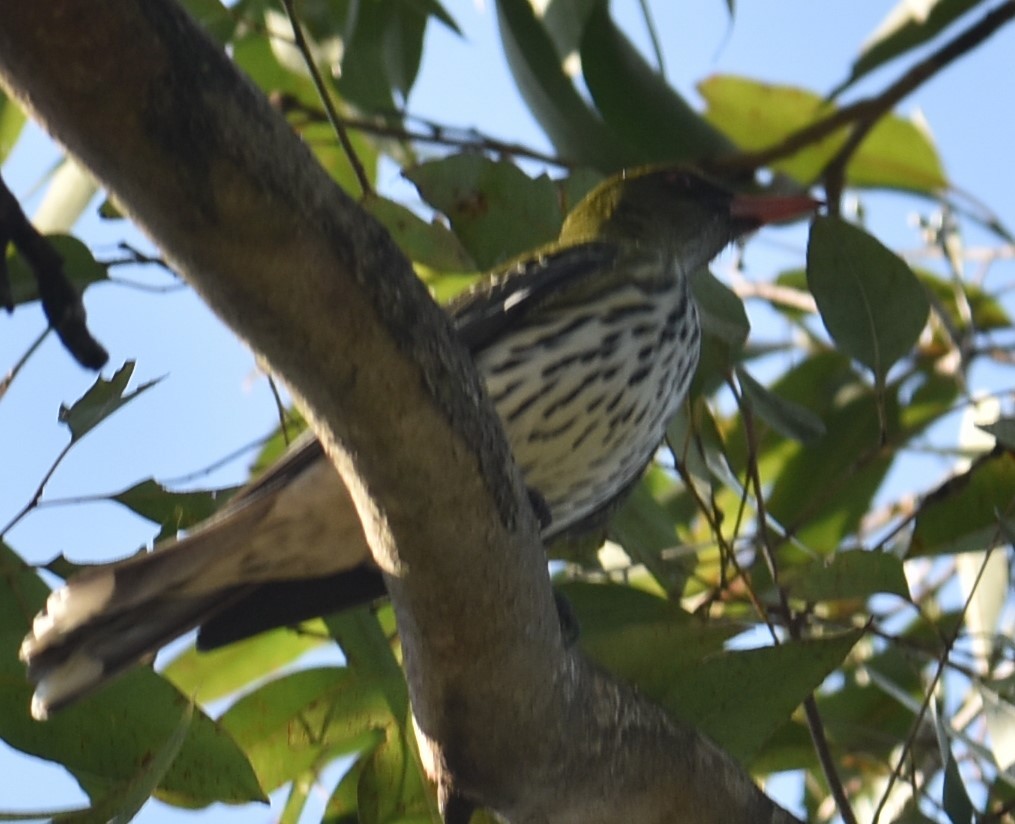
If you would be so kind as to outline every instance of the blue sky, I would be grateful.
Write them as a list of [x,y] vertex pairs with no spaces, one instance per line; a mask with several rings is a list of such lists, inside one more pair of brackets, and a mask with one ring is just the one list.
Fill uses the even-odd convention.
[[[271,430],[277,418],[272,397],[251,356],[187,289],[152,295],[121,286],[101,285],[86,294],[90,327],[111,353],[109,371],[129,359],[137,361],[135,381],[163,378],[160,384],[100,427],[74,449],[47,489],[47,499],[119,490],[151,475],[162,481],[183,478]],[[803,85],[822,93],[843,79],[861,44],[894,4],[872,0],[740,0],[731,24],[723,1],[686,3],[658,0],[653,5],[670,81],[697,103],[692,83],[712,73],[740,73],[767,81]],[[995,209],[1007,225],[1015,226],[1011,148],[1015,143],[1015,115],[1006,91],[1015,39],[1008,29],[903,102],[899,113],[919,111],[930,127],[951,180]],[[445,5],[465,33],[460,39],[438,26],[431,28],[421,76],[408,104],[413,113],[449,125],[478,128],[488,135],[549,149],[516,92],[501,55],[492,0],[478,5],[469,0],[446,0]],[[5,433],[5,455],[0,471],[0,523],[6,523],[28,498],[67,437],[55,419],[60,404],[74,401],[95,379],[74,364],[53,338],[46,341],[0,405],[0,430]],[[109,503],[44,508],[30,516],[7,536],[12,547],[38,562],[63,552],[80,561],[124,556],[152,538],[154,527]],[[0,811],[71,805],[84,800],[76,785],[60,770],[0,746]],[[35,129],[2,170],[8,183],[30,210],[39,198],[32,192],[57,155]],[[868,200],[868,220],[885,242],[905,250],[919,243],[906,217],[922,204],[901,196],[883,195]],[[0,370],[10,368],[42,328],[37,306],[0,318]],[[271,821],[280,810],[277,800],[271,809],[213,810],[196,814],[150,803],[137,820],[150,824],[180,821]],[[90,209],[75,229],[100,257],[110,257],[124,234],[123,223],[101,223]],[[613,10],[639,44],[648,44],[637,0],[613,0]],[[236,482],[246,475],[244,459],[191,482],[202,487]],[[875,74],[860,90],[875,91],[902,69],[893,65]],[[802,251],[805,236],[799,230],[777,240]],[[391,169],[381,187],[404,193]],[[119,273],[152,283],[150,273]]]

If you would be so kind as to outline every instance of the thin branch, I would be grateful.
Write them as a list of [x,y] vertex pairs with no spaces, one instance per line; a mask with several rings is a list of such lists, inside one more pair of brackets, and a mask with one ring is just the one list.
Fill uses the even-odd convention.
[[663,53],[657,29],[654,22],[647,0],[639,0],[640,9],[650,39],[657,68],[660,75],[665,75]]
[[0,531],[0,539],[4,538],[8,532],[30,512],[38,506],[46,486],[63,460],[77,441],[71,440],[62,449],[44,475],[30,499],[25,504]]
[[[565,168],[573,168],[572,162],[521,144],[500,140],[483,134],[477,130],[449,126],[403,112],[396,112],[399,116],[416,121],[424,127],[425,131],[387,122],[347,116],[339,116],[346,128],[376,136],[476,151],[482,151],[534,160],[549,165]],[[294,96],[286,93],[274,93],[271,98],[273,105],[283,113],[299,112],[311,122],[327,120],[325,113],[308,105]]]
[[[716,161],[714,167],[727,171],[753,171],[790,156],[832,134],[844,126],[856,124],[866,129],[895,106],[901,100],[956,59],[980,44],[1015,16],[1015,0],[1010,0],[986,14],[980,22],[975,24],[923,60],[913,66],[881,93],[836,110],[828,115],[792,133],[775,145],[759,151],[740,154]],[[833,158],[832,163],[840,162]]]
[[33,354],[41,345],[53,327],[46,327],[32,343],[26,351],[11,368],[3,379],[0,379],[0,399],[2,399],[18,374]]
[[931,681],[926,691],[919,711],[913,723],[875,811],[871,824],[877,824],[896,782],[900,777],[902,768],[908,754],[911,750],[939,683],[947,666],[951,652],[960,634],[965,618],[986,568],[1000,538],[999,526],[993,541],[986,551],[978,572],[960,613],[962,620],[957,623],[950,637],[945,640],[945,645]]
[[[801,636],[795,613],[790,604],[785,590],[779,583],[778,567],[768,528],[768,520],[757,458],[758,450],[752,407],[745,400],[733,380],[729,377],[727,384],[740,411],[743,420],[748,453],[748,471],[754,491],[758,517],[758,544],[769,568],[791,638],[798,641]],[[830,791],[834,799],[844,824],[858,824],[833,758],[816,701],[812,692],[802,703],[814,748]]]
[[362,163],[335,108],[329,92],[322,78],[305,37],[294,6],[296,0],[282,0],[293,31],[295,43],[303,58],[328,117],[329,122],[335,132],[356,176],[364,196],[371,194],[373,189]]

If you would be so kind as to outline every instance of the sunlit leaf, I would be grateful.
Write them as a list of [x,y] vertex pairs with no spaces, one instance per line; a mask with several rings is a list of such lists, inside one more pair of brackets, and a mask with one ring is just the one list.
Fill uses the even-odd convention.
[[324,626],[316,623],[317,632],[296,633],[288,629],[272,630],[214,650],[200,652],[193,646],[187,648],[162,669],[162,675],[174,683],[180,691],[203,703],[209,702],[238,691],[257,679],[269,674],[294,661],[307,652],[321,646],[326,640]]
[[192,490],[181,492],[171,491],[153,479],[148,479],[109,497],[143,517],[163,526],[162,536],[173,535],[178,531],[186,529],[199,523],[212,515],[239,487],[214,490]]
[[221,717],[220,722],[247,754],[262,786],[269,791],[300,775],[323,759],[362,750],[383,740],[385,728],[393,722],[380,685],[375,681],[360,678],[350,669],[329,667],[305,670],[271,681],[240,699]]
[[[737,76],[714,76],[699,83],[698,88],[707,104],[706,118],[743,150],[753,151],[766,149],[778,144],[792,133],[834,112],[836,107],[817,93],[798,87],[773,85]],[[909,121],[892,114],[880,120],[852,157],[846,168],[846,178],[851,185],[899,188],[924,192],[936,190],[944,184],[944,175],[936,151],[926,134]],[[811,184],[842,146],[849,132],[844,126],[816,142],[809,143],[787,158],[775,161],[771,167],[805,184]]]
[[26,115],[18,104],[5,95],[0,94],[0,161],[5,160],[17,142],[26,121]]
[[847,180],[852,186],[889,188],[934,194],[947,186],[948,182],[935,146],[926,130],[913,121],[896,116],[881,118],[857,149],[847,166]]

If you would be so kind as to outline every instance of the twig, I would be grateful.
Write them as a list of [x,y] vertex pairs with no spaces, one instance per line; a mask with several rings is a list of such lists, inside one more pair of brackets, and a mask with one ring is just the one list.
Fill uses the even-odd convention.
[[329,122],[334,130],[359,182],[363,196],[371,194],[373,189],[366,172],[350,140],[344,125],[335,108],[329,92],[324,83],[305,37],[294,7],[295,0],[282,0],[293,31],[295,43],[303,58],[328,117]]
[[957,622],[955,628],[950,637],[945,639],[945,645],[931,681],[926,691],[919,711],[912,725],[874,814],[871,824],[877,824],[895,783],[899,779],[904,762],[911,749],[928,710],[939,682],[947,666],[951,651],[959,636],[964,619],[1000,536],[999,526],[994,538],[984,555],[983,561],[960,613],[961,621]]
[[[779,583],[778,568],[774,550],[771,544],[763,489],[757,459],[757,443],[752,409],[738,390],[731,377],[727,382],[743,419],[748,451],[748,472],[754,489],[758,524],[758,542],[763,556],[769,568],[791,638],[799,640],[801,635],[795,614],[784,589]],[[830,791],[835,801],[844,824],[858,824],[847,794],[836,767],[813,692],[803,702],[804,711],[814,748]]]
[[[1015,0],[1010,1],[987,13],[985,17],[923,60],[913,66],[880,94],[866,98],[839,109],[792,133],[775,145],[759,151],[744,153],[714,161],[714,168],[730,172],[750,172],[796,153],[800,150],[828,136],[844,126],[854,124],[866,134],[874,123],[905,97],[953,61],[981,43],[1015,16]],[[830,162],[829,166],[842,162],[842,157],[848,154],[845,145]],[[833,199],[830,191],[829,200]]]
[[11,368],[3,379],[0,379],[0,398],[1,400],[17,375],[30,358],[43,342],[51,330],[48,326],[33,342],[26,351]]
[[[346,128],[378,136],[471,150],[487,151],[498,154],[525,158],[563,168],[572,168],[574,164],[570,161],[521,144],[500,140],[483,134],[473,129],[463,129],[452,127],[398,111],[400,116],[413,120],[421,124],[426,130],[413,129],[387,122],[347,116],[339,117]],[[291,94],[277,92],[270,97],[273,103],[282,113],[299,112],[312,121],[327,120],[326,115],[320,110],[311,107]]]

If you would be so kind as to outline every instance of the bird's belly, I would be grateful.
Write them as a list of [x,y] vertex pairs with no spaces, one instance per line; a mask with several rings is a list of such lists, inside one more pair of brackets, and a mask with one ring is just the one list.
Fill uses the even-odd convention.
[[[575,328],[574,311],[560,317],[558,327],[572,329],[547,344],[547,337],[555,330],[553,321],[532,328],[529,335],[516,333],[507,347],[481,353],[477,360],[528,486],[539,492],[551,510],[553,534],[587,517],[616,497],[641,471],[664,437],[665,427],[683,399],[697,364],[699,341],[697,316],[692,302],[684,302],[680,319],[674,323],[673,306],[662,302],[621,325],[593,313]],[[540,355],[527,358],[521,356],[539,340]]]

